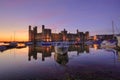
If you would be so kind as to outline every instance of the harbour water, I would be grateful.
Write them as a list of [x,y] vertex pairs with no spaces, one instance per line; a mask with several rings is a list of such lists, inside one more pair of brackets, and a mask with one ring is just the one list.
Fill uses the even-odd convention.
[[71,45],[69,48],[67,53],[65,54],[59,54],[55,53],[54,46],[28,46],[24,48],[15,48],[0,52],[0,80],[120,80],[120,52],[113,50],[100,49],[99,46],[95,45],[88,46],[80,45]]

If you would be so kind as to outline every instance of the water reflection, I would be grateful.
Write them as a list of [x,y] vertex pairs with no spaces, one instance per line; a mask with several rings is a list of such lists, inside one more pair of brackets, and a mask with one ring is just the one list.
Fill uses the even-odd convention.
[[118,51],[117,54],[117,59],[120,63],[120,51]]
[[[53,47],[55,46],[38,46],[32,45],[34,46],[29,46],[28,56],[28,60],[31,61],[31,57],[33,57],[33,59],[37,60],[37,54],[41,54],[42,55],[41,58],[42,56],[42,61],[45,61],[46,56],[47,57],[51,57],[51,53],[54,52],[55,54],[54,53],[54,57],[57,63],[58,62],[60,64],[64,64],[64,62],[67,63],[68,61],[68,52],[75,51],[77,51],[77,55],[81,54],[79,53],[85,53],[83,52],[89,53],[89,46],[83,45],[73,45],[69,46],[68,51],[67,53],[63,54],[55,53],[55,48]],[[61,61],[64,60],[66,61]]]
[[66,65],[67,64],[69,60],[68,55],[68,53],[63,54],[55,53],[54,58],[57,63],[61,65]]
[[[35,80],[33,79],[39,80],[39,79],[43,80],[47,79],[45,80],[94,80],[92,79],[99,80],[103,80],[105,76],[107,80],[114,80],[119,78],[120,70],[119,72],[120,64],[120,52],[114,52],[110,50],[99,49],[99,45],[94,45],[90,46],[84,45],[70,45],[67,52],[63,54],[55,53],[55,51],[54,46],[39,46],[34,45],[24,48],[17,48],[5,51],[0,56],[0,76],[0,80],[9,80],[9,78],[12,80],[18,79],[25,80]],[[10,53],[8,52],[13,51]],[[13,55],[14,53],[15,55],[15,56]],[[8,75],[5,74],[7,73]]]
[[28,59],[30,62],[32,56],[33,58],[33,59],[37,60],[37,55],[38,53],[42,55],[42,61],[46,60],[45,59],[45,57],[50,57],[52,52],[54,51],[52,47],[53,46],[36,46],[32,45],[34,46],[29,46],[29,50],[28,53],[29,51],[28,55]]
[[77,55],[79,55],[81,53],[85,53],[83,52],[89,53],[89,46],[87,45],[72,45],[70,46],[68,51],[77,51]]
[[89,45],[89,48],[94,48],[95,50],[100,49],[100,45],[98,44],[92,44],[94,45]]

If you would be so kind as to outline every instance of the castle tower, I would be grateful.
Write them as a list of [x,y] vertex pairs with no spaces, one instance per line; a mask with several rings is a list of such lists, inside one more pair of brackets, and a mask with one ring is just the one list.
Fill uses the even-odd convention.
[[89,38],[89,32],[87,32],[89,31],[85,32],[85,40],[88,40]]
[[42,33],[44,34],[45,25],[42,25]]
[[37,26],[35,26],[34,29],[34,33],[36,36],[37,32]]
[[31,29],[31,25],[29,25],[29,32]]
[[37,27],[36,25],[33,29],[33,36],[32,34],[33,39],[32,40],[34,43],[35,44],[37,40],[36,41],[37,31]]
[[62,36],[62,40],[65,41],[67,40],[67,31],[64,29],[65,30],[61,31]]
[[32,34],[31,25],[29,25],[29,32],[28,30],[29,37],[29,41],[33,40],[32,39]]

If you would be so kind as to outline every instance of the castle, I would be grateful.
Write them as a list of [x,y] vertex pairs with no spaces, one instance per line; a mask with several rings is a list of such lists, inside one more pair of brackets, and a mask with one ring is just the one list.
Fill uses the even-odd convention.
[[43,26],[42,24],[42,32],[40,33],[37,32],[37,26],[33,27],[33,30],[30,24],[29,29],[29,41],[34,41],[32,42],[41,41],[47,42],[56,41],[83,41],[81,42],[88,40],[89,36],[89,32],[88,31],[84,33],[83,32],[79,32],[78,28],[75,35],[75,33],[68,33],[67,30],[64,29],[64,30],[59,33],[52,33],[52,30],[50,29],[46,29],[44,24]]

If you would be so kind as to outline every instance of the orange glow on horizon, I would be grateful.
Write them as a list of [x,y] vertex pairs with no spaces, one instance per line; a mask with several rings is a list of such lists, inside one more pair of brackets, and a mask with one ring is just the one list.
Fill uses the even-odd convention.
[[9,34],[5,33],[7,34],[2,35],[4,34],[0,34],[0,41],[28,41],[28,34],[26,33],[18,33],[14,36],[15,35],[11,35],[8,33]]
[[[24,37],[20,38],[15,39],[16,42],[17,41],[28,41],[28,38],[22,38]],[[13,40],[11,40],[7,38],[0,38],[0,41],[15,41]]]

